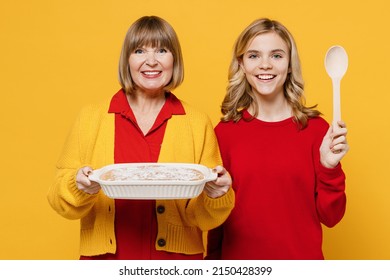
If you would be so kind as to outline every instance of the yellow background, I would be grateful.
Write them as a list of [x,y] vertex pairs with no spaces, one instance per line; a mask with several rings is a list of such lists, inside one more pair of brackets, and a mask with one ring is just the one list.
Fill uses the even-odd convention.
[[269,17],[285,24],[295,36],[301,56],[308,105],[318,104],[326,119],[331,122],[332,110],[332,94],[331,81],[324,70],[324,55],[331,45],[340,44],[347,50],[350,62],[348,72],[342,81],[341,92],[342,117],[348,125],[351,150],[342,163],[347,176],[347,211],[343,220],[333,229],[324,228],[324,251],[326,259],[390,259],[389,119],[389,88],[390,42],[387,38],[390,25],[388,0],[359,1],[333,0],[324,1],[296,0],[263,1],[255,0],[138,1],[120,0],[60,0],[10,1],[0,0],[0,88],[1,96],[0,125],[0,179],[0,259],[78,259],[79,229],[78,221],[66,220],[55,213],[47,204],[46,193],[54,178],[54,168],[67,134],[81,107],[88,103],[110,97],[118,90],[117,65],[123,39],[130,24],[142,15],[158,15],[169,21],[177,32],[183,48],[185,67],[185,81],[174,93],[181,98],[204,110],[216,124],[219,118],[219,107],[225,91],[228,66],[233,42],[244,27],[258,17]]

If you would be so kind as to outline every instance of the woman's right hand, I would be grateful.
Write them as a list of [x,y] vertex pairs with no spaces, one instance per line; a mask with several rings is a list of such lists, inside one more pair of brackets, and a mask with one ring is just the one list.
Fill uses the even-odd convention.
[[79,169],[76,175],[76,180],[77,188],[82,191],[89,194],[94,194],[98,193],[101,188],[101,187],[97,182],[91,181],[89,180],[88,176],[92,173],[93,169],[88,166],[86,166]]

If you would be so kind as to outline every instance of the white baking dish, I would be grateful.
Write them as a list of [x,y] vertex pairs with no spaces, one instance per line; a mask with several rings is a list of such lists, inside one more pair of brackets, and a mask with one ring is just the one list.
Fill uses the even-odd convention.
[[[103,191],[108,197],[116,199],[151,199],[155,200],[160,199],[183,199],[192,198],[198,196],[203,190],[205,183],[217,179],[217,173],[212,171],[213,170],[201,164],[179,163],[125,163],[123,164],[112,164],[93,171],[89,178],[92,181],[98,182],[101,186]],[[125,170],[141,168],[147,168],[150,166],[154,166],[160,168],[168,168],[169,170],[178,169],[194,169],[200,171],[204,176],[204,178],[196,181],[183,179],[169,180],[165,179],[163,180],[154,178],[146,180],[140,179],[134,179],[128,178],[114,181],[101,179],[100,177],[105,173],[112,170],[125,169]]]

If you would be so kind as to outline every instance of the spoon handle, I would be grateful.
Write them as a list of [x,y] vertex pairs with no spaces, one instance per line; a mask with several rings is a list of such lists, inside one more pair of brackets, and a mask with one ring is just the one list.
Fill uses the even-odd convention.
[[340,79],[334,79],[332,80],[333,88],[333,121],[334,125],[337,125],[337,122],[341,120],[340,97]]

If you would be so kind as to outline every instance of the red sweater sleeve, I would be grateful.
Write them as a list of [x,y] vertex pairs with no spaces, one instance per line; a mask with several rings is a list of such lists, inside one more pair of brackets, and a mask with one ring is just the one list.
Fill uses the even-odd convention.
[[336,225],[343,217],[345,212],[346,206],[345,183],[345,175],[341,167],[341,164],[338,164],[334,169],[329,169],[323,166],[319,162],[318,167],[317,178],[316,201],[317,210],[319,218],[322,223],[328,227],[332,227]]

